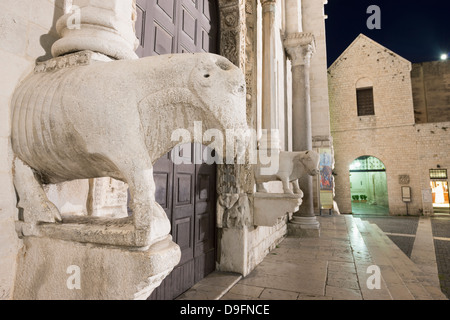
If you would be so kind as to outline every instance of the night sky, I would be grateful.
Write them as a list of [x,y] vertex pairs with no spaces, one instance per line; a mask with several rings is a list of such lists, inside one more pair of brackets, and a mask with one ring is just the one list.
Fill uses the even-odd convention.
[[[419,62],[439,60],[442,53],[450,53],[450,0],[329,0],[325,8],[325,13],[328,17],[326,24],[328,66],[332,64],[360,33],[362,33],[413,63]],[[377,5],[381,10],[381,29],[370,30],[367,26],[367,20],[372,15],[365,12],[370,5]]]

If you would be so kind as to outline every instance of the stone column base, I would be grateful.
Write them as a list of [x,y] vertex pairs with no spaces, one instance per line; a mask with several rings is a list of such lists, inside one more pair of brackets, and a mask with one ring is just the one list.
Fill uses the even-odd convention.
[[292,237],[296,237],[303,238],[301,237],[310,238],[316,238],[320,237],[320,224],[315,216],[311,217],[304,217],[294,216],[292,220],[287,224],[288,236]]

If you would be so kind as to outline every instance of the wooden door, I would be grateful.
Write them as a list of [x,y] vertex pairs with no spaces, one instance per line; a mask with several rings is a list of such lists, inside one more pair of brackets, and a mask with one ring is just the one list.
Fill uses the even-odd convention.
[[[215,236],[215,204],[216,166],[202,163],[200,155],[206,147],[198,144],[190,144],[175,149],[157,161],[154,166],[154,176],[156,187],[156,201],[164,208],[172,226],[171,233],[174,241],[181,247],[181,258],[180,262],[173,271],[153,293],[148,299],[172,299],[184,292],[215,269],[215,251],[216,245]],[[140,43],[137,53],[140,57],[173,53],[202,52],[217,52],[217,15],[216,0],[137,0],[137,12],[136,33]],[[177,159],[176,163],[184,162],[176,165],[171,161],[172,156]]]
[[218,53],[218,16],[216,0],[137,0],[137,10],[136,33],[139,40],[140,44],[136,52],[140,57],[173,53],[202,52]]

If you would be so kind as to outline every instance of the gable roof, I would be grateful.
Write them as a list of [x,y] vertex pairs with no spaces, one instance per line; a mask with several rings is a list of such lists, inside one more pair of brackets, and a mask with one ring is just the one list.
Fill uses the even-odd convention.
[[365,35],[361,33],[355,39],[343,52],[330,66],[327,70],[331,70],[347,53],[349,51],[359,42],[362,41],[367,41],[383,50],[384,50],[393,56],[400,60],[401,60],[407,64],[411,65],[411,62],[387,48],[375,41]]

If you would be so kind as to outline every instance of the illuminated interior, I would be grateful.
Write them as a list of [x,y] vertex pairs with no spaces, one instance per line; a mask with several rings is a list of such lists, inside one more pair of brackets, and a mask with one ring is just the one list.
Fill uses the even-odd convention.
[[438,207],[449,207],[449,199],[448,182],[446,181],[433,180],[429,182],[432,190],[433,206]]

